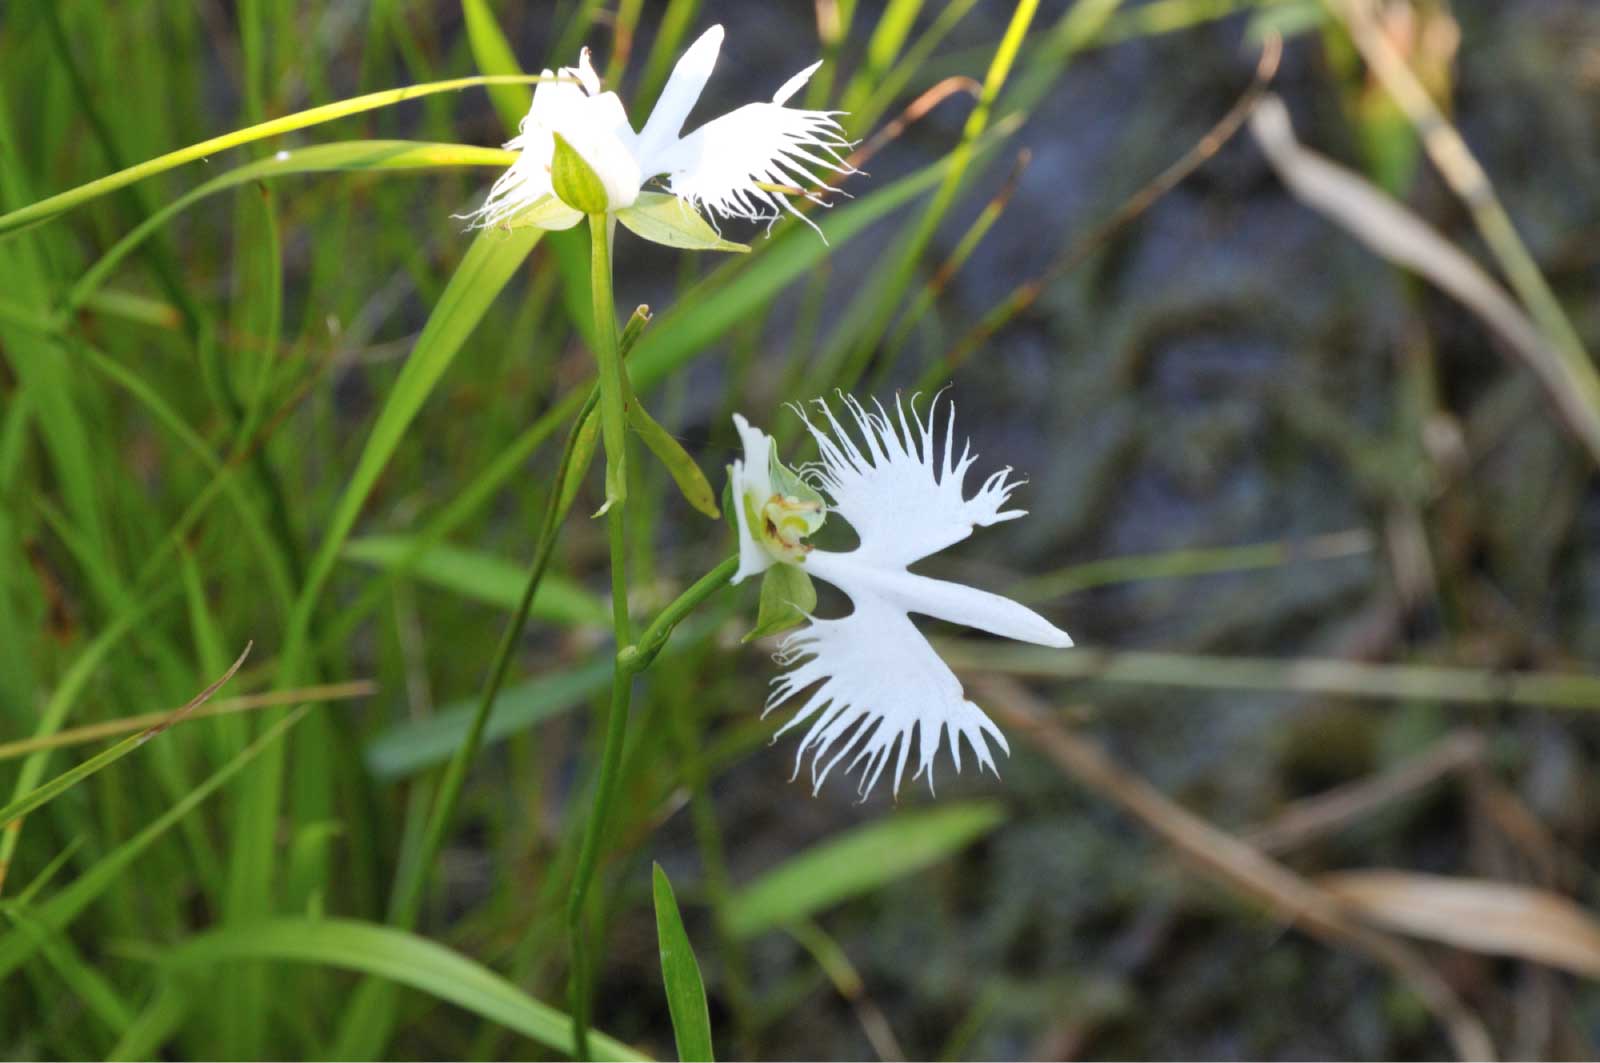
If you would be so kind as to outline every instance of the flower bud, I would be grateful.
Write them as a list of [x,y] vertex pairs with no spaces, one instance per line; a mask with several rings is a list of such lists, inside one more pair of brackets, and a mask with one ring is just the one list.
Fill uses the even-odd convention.
[[552,189],[555,195],[568,206],[585,214],[605,214],[610,207],[607,191],[600,177],[584,158],[568,142],[560,133],[553,133],[555,145],[550,170]]

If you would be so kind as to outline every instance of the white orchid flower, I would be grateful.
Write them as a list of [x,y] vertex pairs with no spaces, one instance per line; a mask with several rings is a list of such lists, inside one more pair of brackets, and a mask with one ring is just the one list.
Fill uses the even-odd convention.
[[[815,793],[833,767],[853,752],[848,771],[862,766],[860,793],[865,799],[894,754],[894,789],[898,793],[916,730],[918,766],[913,778],[928,774],[948,728],[952,761],[960,772],[962,738],[971,746],[981,767],[997,772],[987,741],[1009,752],[1005,737],[982,710],[964,697],[962,685],[908,618],[913,612],[1047,647],[1069,647],[1071,637],[1031,610],[997,594],[909,572],[907,566],[968,537],[973,528],[1022,517],[1025,511],[1004,508],[1017,484],[1008,468],[995,472],[968,498],[963,482],[976,457],[965,444],[958,458],[954,450],[953,405],[946,412],[941,440],[936,429],[938,398],[924,417],[897,400],[894,417],[876,402],[874,413],[852,398],[842,397],[859,430],[859,440],[846,431],[824,400],[815,401],[826,422],[821,428],[796,406],[820,450],[820,460],[792,473],[774,459],[774,439],[735,414],[745,456],[729,468],[741,563],[733,583],[778,565],[795,566],[840,588],[851,600],[853,612],[835,620],[806,615],[809,622],[782,641],[776,659],[790,669],[775,679],[765,712],[819,684],[779,734],[810,721],[796,757],[796,775],[809,752]],[[844,553],[815,549],[803,540],[819,528],[830,509],[848,521],[860,543]]]
[[[643,236],[679,246],[694,246],[657,232],[651,216],[677,222],[663,211],[669,203],[685,215],[702,208],[719,217],[774,221],[782,208],[798,215],[786,195],[796,192],[820,204],[820,198],[808,189],[819,183],[814,171],[855,172],[838,152],[851,146],[832,113],[784,106],[820,66],[820,60],[786,81],[768,103],[751,103],[704,124],[687,136],[679,136],[714,67],[723,39],[722,26],[712,26],[681,56],[643,128],[636,134],[617,94],[602,89],[586,48],[576,65],[536,85],[530,110],[505,148],[521,152],[514,164],[495,182],[483,206],[466,216],[475,226],[532,225],[547,229],[568,229],[584,217],[580,210],[558,198],[551,171],[559,136],[587,163],[604,189],[604,209]],[[660,177],[671,196],[644,191],[645,181]]]

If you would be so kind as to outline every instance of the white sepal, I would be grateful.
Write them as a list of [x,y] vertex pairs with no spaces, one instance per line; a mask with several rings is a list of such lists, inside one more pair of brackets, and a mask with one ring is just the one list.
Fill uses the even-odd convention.
[[742,415],[734,414],[734,422],[743,446],[744,458],[733,462],[730,468],[731,493],[739,539],[740,566],[730,582],[737,584],[749,576],[761,573],[775,563],[775,559],[757,540],[754,529],[749,526],[750,519],[748,499],[758,499],[756,509],[774,493],[769,468],[774,442],[771,436],[752,426]]
[[678,60],[639,136],[639,153],[642,167],[647,177],[662,172],[664,168],[652,168],[652,164],[678,140],[684,124],[701,95],[716,63],[724,37],[723,27],[717,24],[704,32]]

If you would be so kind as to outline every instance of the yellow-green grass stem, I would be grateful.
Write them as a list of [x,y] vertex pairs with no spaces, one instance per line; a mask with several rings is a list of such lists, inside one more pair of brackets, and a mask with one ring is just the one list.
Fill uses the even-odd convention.
[[471,87],[531,83],[549,79],[531,75],[464,77],[380,91],[319,106],[232,131],[131,166],[0,216],[0,237],[37,224],[134,183],[185,164],[253,142],[417,98]]

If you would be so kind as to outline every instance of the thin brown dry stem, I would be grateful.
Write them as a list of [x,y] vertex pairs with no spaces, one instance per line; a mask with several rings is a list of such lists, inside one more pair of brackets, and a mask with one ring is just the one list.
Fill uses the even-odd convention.
[[[359,680],[223,699],[194,709],[186,718],[196,720],[292,704],[340,701],[369,696],[377,692],[378,685],[370,680]],[[44,750],[53,750],[125,734],[156,725],[169,718],[175,710],[164,710],[110,720],[61,731],[51,735],[0,744],[0,762]]]
[[1181,157],[1122,203],[1111,215],[1075,243],[1042,274],[1018,286],[955,344],[942,362],[947,372],[955,369],[999,330],[1029,308],[1050,284],[1077,268],[1119,231],[1139,217],[1207,162],[1238,132],[1258,104],[1279,68],[1282,52],[1282,39],[1271,33],[1264,40],[1252,83],[1224,116]]
[[1415,756],[1385,770],[1294,803],[1270,822],[1242,834],[1245,841],[1265,852],[1280,853],[1326,837],[1409,796],[1446,777],[1481,762],[1486,747],[1483,737],[1475,731],[1465,730],[1452,733]]
[[888,144],[903,134],[909,127],[922,119],[943,101],[960,92],[965,92],[975,100],[981,95],[981,84],[970,76],[950,76],[936,83],[910,102],[897,117],[881,127],[847,158],[847,164],[856,169]]
[[[979,213],[979,221],[974,228],[991,226],[1002,215],[1009,205],[1032,158],[1031,150],[1024,147],[1018,151],[1012,166],[1000,188]],[[967,241],[963,240],[955,252],[944,260],[931,276],[926,286],[926,296],[932,298],[942,293],[964,263],[966,255],[961,252],[968,250]]]
[[1600,401],[1570,360],[1509,293],[1473,260],[1421,218],[1366,179],[1303,147],[1297,140],[1285,106],[1275,97],[1268,97],[1254,109],[1250,129],[1282,181],[1303,204],[1328,218],[1384,259],[1419,274],[1475,314],[1537,377],[1559,415],[1595,461],[1600,462]]
[[1176,804],[1147,782],[1121,768],[1093,744],[1074,735],[1051,719],[1052,711],[1020,685],[1003,677],[983,676],[970,680],[980,699],[999,720],[1024,735],[1066,773],[1143,823],[1200,872],[1229,890],[1264,904],[1285,922],[1329,944],[1359,952],[1389,968],[1412,988],[1445,1029],[1461,1059],[1494,1060],[1495,1050],[1485,1027],[1419,952],[1405,942],[1356,922],[1339,902],[1307,880],[1235,836],[1222,831]]
[[1371,0],[1325,0],[1345,24],[1368,67],[1412,125],[1438,171],[1469,210],[1490,251],[1495,255],[1522,303],[1538,322],[1547,342],[1556,350],[1572,385],[1592,407],[1600,404],[1600,380],[1581,340],[1510,219],[1485,170],[1377,20]]
[[[138,736],[140,746],[187,717],[207,701],[238,672],[253,648],[252,639],[224,674],[180,707],[167,713],[159,714],[156,720],[147,724],[143,733]],[[27,816],[23,815],[12,819],[4,825],[4,842],[0,846],[0,851],[10,853],[16,851],[21,828]],[[0,890],[2,892],[11,862],[9,858],[0,858]]]

